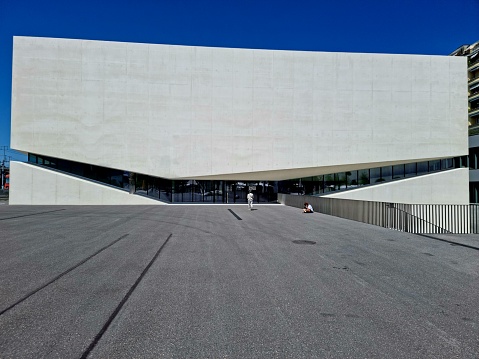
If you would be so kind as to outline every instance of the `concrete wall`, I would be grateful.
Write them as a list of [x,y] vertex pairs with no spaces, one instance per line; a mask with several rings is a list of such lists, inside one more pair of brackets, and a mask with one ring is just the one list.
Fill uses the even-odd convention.
[[45,169],[29,164],[12,161],[10,168],[12,180],[9,197],[9,204],[12,205],[124,205],[160,205],[164,203],[157,201],[136,195],[132,195],[127,192],[107,186],[84,180],[57,172]]
[[462,57],[285,51],[197,47],[44,38],[14,37],[11,147],[18,150],[168,178],[278,180],[424,160],[450,157],[467,154],[467,76],[466,59]]
[[465,205],[469,204],[468,179],[468,168],[462,168],[430,174],[420,176],[356,189],[319,196],[310,196],[278,195],[280,203],[299,208],[303,208],[304,201],[310,203],[315,207],[319,208],[319,203],[322,197],[356,200],[394,203],[417,204],[434,204]]
[[424,175],[362,188],[326,195],[324,197],[349,199],[371,201],[416,204],[469,204],[469,170],[466,168],[460,168],[451,170]]

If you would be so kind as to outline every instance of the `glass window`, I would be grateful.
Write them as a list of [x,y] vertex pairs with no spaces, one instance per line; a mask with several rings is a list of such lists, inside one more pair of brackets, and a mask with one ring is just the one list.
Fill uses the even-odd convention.
[[[159,182],[158,178],[153,177],[149,176],[147,183],[148,184],[147,193],[148,196],[154,198],[159,199]],[[112,176],[112,180],[113,182],[113,178]]]
[[347,181],[346,186],[347,184],[347,188],[354,188],[358,186],[358,171],[347,171],[346,173],[345,171]]
[[304,193],[304,188],[302,183],[301,178],[296,178],[298,179],[293,179],[289,181],[286,181],[288,186],[287,191],[288,189],[288,193],[300,195]]
[[71,162],[69,161],[59,159],[57,162],[58,163],[58,167],[57,168],[62,171],[69,172],[71,172]]
[[339,190],[343,190],[347,188],[346,182],[347,184],[347,179],[346,172],[340,172],[335,175],[336,182],[336,189]]
[[324,180],[325,176],[323,175],[319,175],[321,176],[315,176],[316,180],[315,194],[325,193],[325,185]]
[[122,185],[121,187],[127,190],[129,190],[130,187],[129,182],[129,172],[123,172],[122,177]]
[[215,181],[201,181],[203,185],[203,194],[202,201],[205,202],[213,202],[214,200],[214,190],[215,190],[213,182]]
[[452,158],[447,159],[441,160],[441,168],[444,169],[450,169],[454,167],[454,162]]
[[371,184],[370,183],[369,170],[365,169],[358,171],[359,181],[359,186]]
[[470,148],[469,151],[469,165],[470,169],[477,169],[478,167],[478,158],[479,148]]
[[418,162],[417,165],[417,174],[419,175],[423,174],[428,173],[429,165],[428,166],[428,161],[423,161],[425,162]]
[[402,178],[405,176],[405,165],[396,165],[394,166],[393,167],[393,179],[397,179]]
[[72,173],[79,176],[84,176],[84,167],[82,164],[75,162],[71,162],[71,166],[70,169],[71,173]]
[[[105,183],[110,184],[111,182],[111,176],[110,172],[111,171],[106,168],[99,167],[97,166],[93,166],[93,171],[96,176],[96,180]],[[143,187],[145,191],[147,190],[148,178],[148,176],[143,176]]]
[[[216,183],[215,188],[216,186],[215,195],[215,202],[218,203],[225,203],[224,197],[223,194],[225,193],[224,182],[225,181],[216,181]],[[259,188],[258,190],[260,190]]]
[[381,176],[381,170],[378,166],[378,168],[374,168],[370,169],[370,183],[373,184],[381,182],[385,181],[384,180]]
[[123,174],[117,171],[113,171],[110,180],[110,184],[117,187],[123,188]]
[[302,178],[302,182],[304,189],[304,194],[307,195],[313,195],[316,188],[317,177],[304,177],[306,178]]
[[417,163],[407,163],[409,164],[405,164],[405,177],[409,177],[416,176],[417,174]]
[[163,201],[170,202],[172,201],[171,191],[172,187],[172,182],[171,180],[163,179],[159,179],[159,183],[160,195],[159,199]]
[[391,181],[392,179],[392,166],[386,166],[381,168],[381,175],[382,181]]
[[260,202],[271,202],[277,199],[277,196],[275,196],[275,185],[274,181],[268,182],[270,181],[265,181],[267,182],[263,182],[263,188],[262,197],[260,198]]
[[470,203],[478,203],[479,201],[479,183],[475,182],[470,182]]
[[189,186],[187,186],[188,182],[187,180],[176,180],[172,182],[174,187],[173,196],[173,202],[178,203],[187,202],[191,202],[191,193],[189,190]]
[[138,194],[143,195],[147,195],[148,183],[148,181],[147,176],[140,174],[136,174],[135,183],[135,193]]
[[[248,191],[248,185],[246,182],[238,181],[239,182],[235,182],[232,184],[232,188],[234,199],[234,203],[247,203],[247,199],[246,198]],[[290,186],[289,181],[282,181],[283,183],[283,191],[285,191],[281,193],[290,193],[288,192],[287,192],[289,187]]]
[[330,192],[335,190],[335,182],[334,175],[332,174],[328,174],[324,176],[325,192]]
[[441,164],[440,160],[432,160],[434,161],[429,161],[429,172],[433,172],[441,170]]
[[452,160],[454,160],[454,168],[468,167],[468,156],[462,156],[460,157],[456,157]]
[[229,181],[225,181],[225,199],[226,203],[235,203],[235,194],[233,190],[233,188],[236,192],[236,187],[235,182]]

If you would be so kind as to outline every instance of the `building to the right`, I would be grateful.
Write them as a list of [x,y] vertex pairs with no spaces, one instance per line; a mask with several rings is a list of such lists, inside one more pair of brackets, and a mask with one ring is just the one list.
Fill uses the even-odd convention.
[[468,113],[469,135],[469,155],[470,181],[469,185],[470,199],[470,203],[479,203],[479,41],[478,41],[470,45],[463,45],[450,54],[452,56],[462,56],[467,57],[467,63],[468,69],[467,73],[468,79]]

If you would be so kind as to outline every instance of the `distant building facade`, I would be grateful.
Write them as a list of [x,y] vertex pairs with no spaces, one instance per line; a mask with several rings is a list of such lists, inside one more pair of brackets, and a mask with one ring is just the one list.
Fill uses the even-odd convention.
[[470,178],[469,191],[470,189],[470,203],[479,203],[479,41],[471,45],[463,45],[450,54],[452,56],[462,56],[467,58],[467,70],[468,92],[468,113],[469,135],[471,136],[469,139],[469,156]]
[[11,147],[29,154],[29,163],[11,162],[10,204],[156,204],[186,202],[240,203],[246,201],[246,192],[252,187],[259,202],[274,201],[278,192],[337,196],[401,203],[406,197],[415,203],[468,203],[468,170],[461,161],[468,152],[467,129],[467,58],[443,56],[338,53],[216,48],[25,37],[15,37],[13,54]]
[[468,91],[468,99],[469,107],[468,105],[469,129],[472,135],[479,134],[479,41],[471,45],[463,45],[450,54],[452,56],[462,56],[467,58],[467,69]]

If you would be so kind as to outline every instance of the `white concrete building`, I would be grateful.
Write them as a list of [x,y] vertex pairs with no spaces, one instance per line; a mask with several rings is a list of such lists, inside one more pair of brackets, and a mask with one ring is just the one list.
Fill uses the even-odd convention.
[[[467,121],[467,63],[463,57],[285,51],[197,47],[46,38],[14,37],[11,148],[30,154],[30,163],[12,163],[10,204],[85,204],[150,203],[204,201],[224,202],[243,198],[244,184],[256,184],[268,198],[282,188],[277,182],[314,176],[319,182],[315,192],[325,192],[325,175],[341,172],[356,173],[356,184],[360,186],[360,170],[375,168],[404,168],[402,177],[407,177],[406,164],[431,162],[439,165],[439,170],[452,167],[450,159],[468,154]],[[416,181],[396,179],[392,182],[341,192],[341,197],[401,202],[402,191],[421,202],[468,204],[468,169],[453,172],[446,171],[424,174]],[[148,196],[137,196],[124,191],[125,176],[131,173],[137,174],[136,191]],[[435,189],[423,198],[425,186]],[[392,183],[399,191],[390,191]]]

